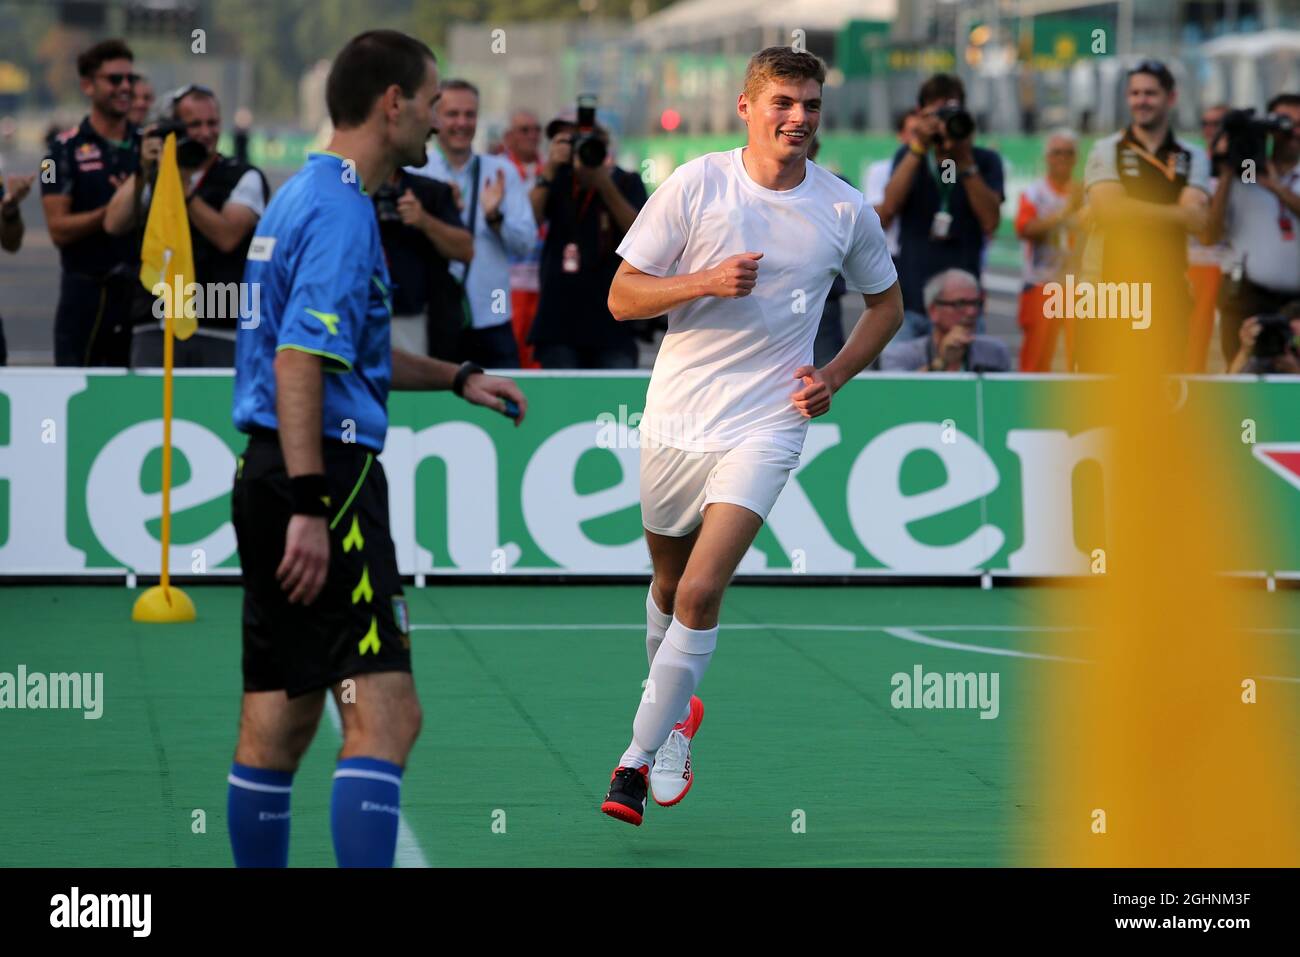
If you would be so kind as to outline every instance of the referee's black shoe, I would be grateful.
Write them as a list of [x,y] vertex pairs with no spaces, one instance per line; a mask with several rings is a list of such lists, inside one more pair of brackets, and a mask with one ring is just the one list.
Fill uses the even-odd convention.
[[613,773],[609,790],[601,808],[602,812],[624,822],[639,826],[642,822],[647,799],[648,785],[648,767],[643,766],[636,768],[618,767]]

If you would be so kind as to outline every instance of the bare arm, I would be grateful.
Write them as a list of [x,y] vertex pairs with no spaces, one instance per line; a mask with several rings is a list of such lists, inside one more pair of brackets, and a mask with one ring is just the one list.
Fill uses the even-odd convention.
[[895,167],[887,185],[882,203],[876,208],[883,227],[894,220],[899,214],[909,195],[916,177],[925,162],[924,153],[918,153],[913,147],[909,149]]
[[105,209],[103,227],[108,234],[116,236],[129,232],[135,224],[136,214],[144,182],[139,174],[132,174],[117,188]]
[[42,204],[51,241],[58,247],[63,247],[102,230],[104,222],[107,206],[85,212],[75,213],[70,212],[72,197],[65,195],[47,195],[42,197]]
[[1209,203],[1205,230],[1200,238],[1202,243],[1206,245],[1212,245],[1221,241],[1224,237],[1226,222],[1226,213],[1234,175],[1223,175],[1218,179],[1215,191]]
[[606,169],[602,167],[597,177],[597,188],[614,221],[615,230],[620,237],[630,229],[636,219],[637,211],[621,192]]
[[727,259],[717,266],[692,274],[658,277],[642,272],[625,261],[621,263],[610,289],[607,305],[616,321],[624,321],[654,317],[699,298],[710,296],[736,298],[748,295],[757,281],[758,263],[763,253],[746,252]]
[[877,357],[898,331],[903,321],[903,309],[900,285],[896,281],[891,287],[879,293],[863,295],[865,309],[839,353],[821,371],[834,392],[859,373]]
[[274,364],[276,383],[276,410],[279,435],[288,476],[324,474],[322,447],[323,371],[321,357],[296,349],[283,349],[277,352]]
[[196,196],[187,201],[186,205],[191,224],[223,253],[229,253],[235,250],[256,227],[259,217],[253,210],[239,203],[226,202],[219,212],[201,198]]
[[[434,391],[451,389],[459,366],[448,362],[394,348],[392,355],[392,384],[396,391]],[[505,410],[505,399],[511,399],[519,409],[519,414],[515,420],[516,427],[523,422],[527,409],[527,399],[511,379],[475,372],[465,380],[461,395],[466,401],[500,412]]]

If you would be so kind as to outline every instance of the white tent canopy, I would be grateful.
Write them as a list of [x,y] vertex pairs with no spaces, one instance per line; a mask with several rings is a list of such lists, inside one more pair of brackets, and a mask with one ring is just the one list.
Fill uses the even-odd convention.
[[892,21],[897,14],[898,0],[683,0],[641,21],[637,27],[638,35],[654,48],[673,45],[685,38],[697,41],[732,35],[742,28],[799,28],[809,31],[836,31],[853,19]]
[[1300,53],[1300,31],[1275,29],[1253,33],[1224,36],[1204,43],[1200,49],[1202,54],[1208,57],[1243,57],[1254,58],[1281,52],[1291,52]]

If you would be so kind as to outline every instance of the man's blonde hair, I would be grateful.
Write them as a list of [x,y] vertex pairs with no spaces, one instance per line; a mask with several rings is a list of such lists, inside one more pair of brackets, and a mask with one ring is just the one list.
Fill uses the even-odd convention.
[[787,46],[772,46],[754,54],[748,63],[744,81],[743,92],[749,101],[754,101],[767,85],[774,80],[800,80],[813,79],[820,85],[825,84],[826,64],[816,55],[803,51],[797,51]]

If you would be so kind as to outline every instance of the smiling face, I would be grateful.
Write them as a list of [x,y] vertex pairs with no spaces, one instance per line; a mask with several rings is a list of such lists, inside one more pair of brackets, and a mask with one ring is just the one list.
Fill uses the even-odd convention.
[[822,86],[814,79],[790,80],[777,77],[768,81],[752,100],[744,92],[739,96],[738,111],[749,130],[748,147],[760,156],[771,157],[783,163],[791,163],[806,158],[820,121]]
[[437,117],[438,139],[444,150],[463,154],[471,149],[477,126],[478,98],[472,91],[463,89],[450,89],[443,92],[438,104]]
[[93,107],[100,113],[112,119],[123,119],[131,110],[135,77],[133,62],[126,58],[117,58],[104,61],[91,77],[82,77],[80,82],[82,91],[91,101]]
[[1167,121],[1170,112],[1176,101],[1176,92],[1164,90],[1156,76],[1146,73],[1134,73],[1128,78],[1127,93],[1127,104],[1135,127],[1150,130],[1163,126]]

